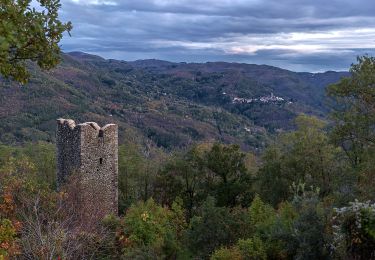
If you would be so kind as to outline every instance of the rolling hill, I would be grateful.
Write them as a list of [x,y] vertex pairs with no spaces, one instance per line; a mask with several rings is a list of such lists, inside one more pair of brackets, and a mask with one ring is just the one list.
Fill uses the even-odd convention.
[[101,124],[112,122],[120,124],[120,141],[129,129],[141,136],[151,139],[155,144],[169,150],[186,146],[196,141],[217,140],[228,143],[239,143],[245,149],[255,149],[262,148],[273,134],[293,127],[292,120],[299,112],[323,116],[328,112],[324,104],[324,90],[327,85],[338,81],[341,77],[350,75],[346,72],[298,73],[270,66],[219,62],[195,63],[175,63],[157,60],[144,60],[129,62],[114,60],[107,60],[97,56],[79,52],[63,54],[63,61],[55,70],[45,72],[30,64],[32,75],[30,82],[24,87],[4,79],[0,79],[0,142],[10,144],[42,140],[54,142],[55,120],[60,117],[72,118],[78,121],[96,121]]

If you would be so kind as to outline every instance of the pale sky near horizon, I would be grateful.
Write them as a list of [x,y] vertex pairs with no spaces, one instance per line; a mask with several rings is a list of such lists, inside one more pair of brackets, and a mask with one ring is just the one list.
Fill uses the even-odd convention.
[[74,0],[61,0],[62,7],[60,16],[63,21],[70,20],[73,24],[72,37],[65,36],[61,43],[63,51],[81,51],[99,55],[103,57],[123,60],[158,59],[181,62],[228,61],[272,65],[296,71],[306,71],[347,70],[351,63],[355,62],[356,56],[366,54],[375,55],[375,0],[226,0]]

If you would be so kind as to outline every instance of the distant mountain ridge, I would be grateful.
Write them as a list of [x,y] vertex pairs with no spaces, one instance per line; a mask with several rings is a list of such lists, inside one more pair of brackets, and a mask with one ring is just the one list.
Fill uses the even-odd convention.
[[[142,137],[151,139],[156,145],[169,149],[183,147],[197,141],[217,140],[224,142],[238,143],[246,149],[255,149],[263,147],[273,133],[291,128],[293,119],[299,112],[324,116],[327,111],[324,105],[324,88],[345,76],[350,76],[348,72],[298,73],[266,65],[218,62],[196,63],[178,63],[156,60],[142,60],[130,62],[114,60],[80,52],[64,54],[62,63],[55,70],[44,72],[31,65],[32,77],[29,84],[23,87],[5,80],[0,81],[0,143],[18,143],[41,140],[54,141],[55,121],[58,117],[72,118],[78,121],[95,121],[102,123],[114,122],[119,124],[121,134],[130,129]],[[267,97],[271,95],[280,98],[267,102],[234,102],[235,98],[249,100]]]

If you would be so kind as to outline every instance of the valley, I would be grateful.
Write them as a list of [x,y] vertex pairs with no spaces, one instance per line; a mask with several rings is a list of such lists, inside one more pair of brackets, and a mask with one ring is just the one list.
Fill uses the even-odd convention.
[[324,117],[327,112],[324,96],[326,86],[349,74],[345,72],[305,73],[298,73],[269,66],[219,62],[195,63],[177,63],[155,60],[144,60],[129,62],[114,60],[107,60],[97,56],[79,52],[64,54],[62,63],[54,70],[46,72],[31,65],[32,77],[27,85],[21,86],[6,80],[1,80],[0,97],[0,141],[7,144],[17,144],[36,141],[54,142],[55,120],[60,117],[73,118],[77,121],[95,121],[103,125],[110,122],[117,123],[120,128],[120,143],[126,129],[131,129],[136,135],[148,138],[158,146],[168,150],[185,147],[195,142],[218,140],[224,143],[239,143],[243,149],[250,150],[263,149],[274,133],[285,131],[293,128],[292,122],[296,115],[303,113]]

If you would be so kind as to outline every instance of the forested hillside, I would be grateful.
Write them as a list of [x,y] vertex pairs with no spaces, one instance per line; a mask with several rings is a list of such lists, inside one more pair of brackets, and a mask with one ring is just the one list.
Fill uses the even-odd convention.
[[[189,260],[375,260],[375,57],[371,56],[375,32],[372,25],[375,9],[372,0],[350,1],[239,1],[75,0],[1,0],[0,5],[0,260],[16,259],[39,260]],[[130,61],[107,59],[82,52],[62,53],[62,50],[87,50],[110,57],[135,59],[155,57],[177,61],[202,61],[206,63],[171,62],[153,59]],[[205,62],[212,60],[253,62],[309,71],[350,67],[341,72],[330,71],[319,73],[295,72],[271,66],[228,62]]]
[[295,116],[300,113],[324,116],[327,111],[324,101],[324,88],[329,84],[337,81],[348,73],[329,72],[323,73],[297,73],[268,66],[218,62],[212,62],[201,64],[176,63],[154,60],[146,60],[131,62],[104,59],[100,57],[82,53],[63,54],[63,62],[54,70],[46,72],[30,65],[32,76],[30,81],[25,87],[2,79],[0,91],[0,141],[7,144],[15,144],[41,140],[54,142],[55,121],[58,117],[73,118],[77,121],[96,121],[102,124],[112,122],[119,124],[122,138],[125,129],[132,129],[140,136],[147,137],[158,146],[170,150],[187,146],[196,141],[218,140],[225,143],[237,143],[246,149],[255,149],[264,147],[272,134],[292,128]]
[[[360,57],[350,70],[350,74],[330,72],[320,74],[296,73],[265,66],[219,63],[195,64],[178,64],[152,60],[126,63],[80,53],[64,55],[64,61],[56,70],[46,73],[33,68],[33,76],[29,84],[21,87],[8,81],[2,81],[0,165],[0,256],[27,259],[209,259],[214,260],[245,259],[375,259],[374,127],[375,123],[374,110],[375,58]],[[62,116],[82,120],[119,123],[121,138],[118,156],[118,215],[107,216],[98,224],[78,218],[75,210],[79,203],[80,186],[74,173],[65,185],[56,188],[56,157],[54,141],[55,119]],[[331,112],[325,107],[324,97],[330,98]],[[325,88],[328,83],[344,75],[348,76]]]

